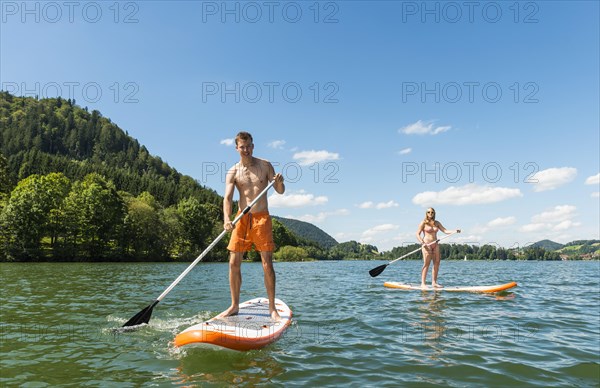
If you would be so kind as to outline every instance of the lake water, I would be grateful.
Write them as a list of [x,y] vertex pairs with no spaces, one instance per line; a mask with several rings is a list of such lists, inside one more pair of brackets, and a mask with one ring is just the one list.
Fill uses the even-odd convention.
[[[150,324],[136,331],[120,333],[113,330],[150,303],[184,270],[187,264],[71,264],[0,264],[1,280],[0,385],[38,387],[62,385],[83,386],[227,386],[231,385],[302,386],[477,386],[599,386],[600,373],[600,262],[513,262],[443,261],[439,281],[446,286],[494,284],[517,280],[519,287],[497,295],[392,290],[383,287],[383,281],[419,282],[420,261],[401,261],[389,266],[378,278],[371,278],[367,271],[385,262],[345,261],[335,262],[276,263],[277,295],[294,310],[294,323],[277,343],[258,351],[240,352],[196,349],[181,351],[171,345],[174,335],[193,323],[204,320],[229,307],[226,263],[199,264],[155,309]],[[265,295],[260,263],[243,263],[242,301]]]

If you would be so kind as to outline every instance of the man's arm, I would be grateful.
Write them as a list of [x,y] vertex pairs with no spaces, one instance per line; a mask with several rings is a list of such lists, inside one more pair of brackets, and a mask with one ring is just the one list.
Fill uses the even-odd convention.
[[231,221],[231,217],[233,202],[233,198],[235,186],[235,177],[236,171],[234,165],[228,172],[226,176],[226,183],[223,204],[224,229],[230,231],[234,228]]
[[284,179],[282,175],[280,173],[276,174],[275,173],[274,169],[271,163],[269,161],[268,165],[269,171],[269,182],[273,180],[275,180],[275,184],[273,186],[275,190],[278,194],[283,194],[285,191]]

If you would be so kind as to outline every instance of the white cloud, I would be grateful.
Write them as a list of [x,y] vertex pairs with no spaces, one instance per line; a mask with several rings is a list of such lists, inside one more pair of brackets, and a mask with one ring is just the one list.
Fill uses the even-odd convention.
[[561,231],[570,229],[581,225],[581,223],[572,221],[570,220],[566,220],[557,224],[552,227],[552,230],[557,231]]
[[404,155],[408,154],[412,152],[412,148],[405,148],[399,151],[398,152],[399,155]]
[[500,217],[493,220],[487,223],[487,227],[490,228],[502,227],[512,225],[516,222],[516,218],[512,216],[508,217],[504,217],[504,218]]
[[593,192],[591,195],[592,198],[600,198],[600,192]]
[[406,126],[400,129],[399,128],[399,132],[410,135],[414,134],[419,135],[436,135],[440,133],[445,132],[451,129],[451,126],[442,126],[434,127],[433,122],[423,122],[422,120],[418,120],[418,121],[412,124]]
[[381,202],[376,205],[376,209],[384,209],[388,208],[397,207],[399,206],[399,204],[392,200],[391,200],[387,202]]
[[302,151],[294,154],[292,159],[298,160],[298,163],[302,166],[306,166],[310,165],[314,163],[326,161],[331,160],[339,160],[340,158],[338,153],[334,153],[324,150],[317,151],[313,150],[309,151]]
[[600,184],[600,173],[596,174],[596,175],[588,177],[585,182],[586,185],[596,185]]
[[275,208],[294,208],[310,206],[322,205],[328,203],[328,198],[325,196],[316,196],[312,194],[307,193],[302,190],[296,193],[287,193],[282,195],[276,194],[271,195],[268,200],[269,202],[269,206]]
[[535,232],[547,229],[547,225],[543,223],[530,223],[532,224],[528,224],[521,227],[520,230],[524,232]]
[[235,139],[233,138],[227,138],[229,139],[224,139],[220,141],[220,144],[228,146],[234,146],[235,144]]
[[399,205],[398,203],[392,200],[391,200],[387,202],[382,202],[375,204],[375,203],[371,201],[367,201],[362,203],[356,206],[362,209],[369,209],[374,208],[379,210],[394,207],[398,207]]
[[414,196],[412,200],[414,204],[426,206],[432,206],[440,204],[449,205],[462,205],[485,204],[498,202],[517,197],[523,196],[520,190],[511,188],[499,187],[479,186],[475,184],[470,184],[460,187],[456,187],[452,186],[442,191],[438,192],[429,191],[420,193]]
[[284,140],[276,140],[269,143],[268,142],[268,147],[276,149],[283,149],[283,147],[286,143],[286,141]]
[[320,212],[315,215],[307,214],[299,217],[291,216],[286,216],[286,218],[298,219],[298,220],[307,222],[312,223],[319,223],[323,222],[328,218],[334,216],[346,216],[351,213],[346,209],[339,209],[332,212]]
[[555,189],[573,180],[577,174],[577,168],[563,167],[561,168],[551,168],[537,172],[530,179],[534,184],[534,191],[538,192]]
[[378,234],[399,229],[398,225],[390,224],[382,224],[366,230],[362,233],[362,238],[365,239],[370,238]]
[[560,205],[556,206],[552,209],[533,216],[531,220],[535,223],[547,223],[558,222],[572,219],[576,214],[576,207],[571,205]]
[[539,232],[543,231],[552,232],[561,232],[576,227],[581,226],[581,223],[574,220],[577,215],[576,212],[576,207],[571,205],[558,205],[551,209],[535,215],[531,219],[531,223],[525,225],[520,228],[521,231],[526,232]]

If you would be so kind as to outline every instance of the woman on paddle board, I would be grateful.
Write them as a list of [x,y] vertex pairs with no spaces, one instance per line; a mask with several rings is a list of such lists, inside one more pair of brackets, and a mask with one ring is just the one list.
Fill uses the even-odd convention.
[[416,234],[418,241],[422,244],[423,264],[421,275],[421,287],[425,288],[427,273],[431,262],[433,259],[432,282],[432,286],[438,288],[444,287],[436,281],[437,279],[441,260],[440,251],[437,241],[437,232],[441,231],[446,234],[455,233],[461,233],[460,229],[453,231],[446,230],[442,224],[435,219],[436,213],[433,208],[428,208],[425,215],[425,219],[420,223]]

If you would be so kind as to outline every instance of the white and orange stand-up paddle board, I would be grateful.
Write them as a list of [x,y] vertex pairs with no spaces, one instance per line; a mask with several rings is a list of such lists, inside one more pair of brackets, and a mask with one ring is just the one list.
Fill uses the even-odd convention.
[[503,284],[486,286],[460,286],[435,288],[429,285],[423,288],[419,285],[404,284],[397,282],[385,282],[384,287],[408,290],[431,291],[465,292],[486,293],[493,293],[502,291],[510,289],[517,286],[517,282],[512,282]]
[[192,326],[179,333],[175,338],[175,346],[180,347],[198,345],[209,345],[241,351],[257,349],[264,347],[278,340],[291,322],[292,312],[288,306],[279,299],[275,299],[276,307],[281,319],[277,322],[270,317],[267,298],[256,298],[240,304],[238,315],[220,318],[215,317],[207,321]]

